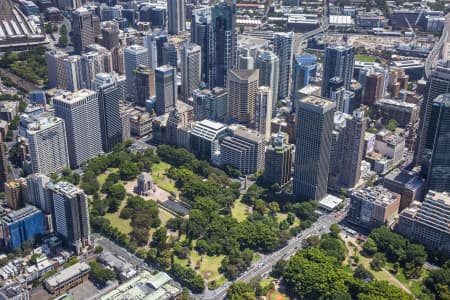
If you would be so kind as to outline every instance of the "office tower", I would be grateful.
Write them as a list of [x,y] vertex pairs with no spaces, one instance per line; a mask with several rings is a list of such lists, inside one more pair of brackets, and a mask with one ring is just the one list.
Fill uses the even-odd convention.
[[217,86],[221,87],[225,87],[229,81],[227,76],[229,71],[237,65],[237,44],[236,21],[236,3],[229,1],[231,2],[221,2],[214,5],[211,12],[211,24],[209,30],[210,35],[209,39],[207,52],[208,54],[208,78],[207,80],[209,88]]
[[424,164],[422,172],[425,176],[427,172],[426,164],[429,159],[424,151],[425,144],[427,143],[429,130],[428,129],[430,122],[431,109],[433,105],[433,101],[438,95],[449,93],[450,91],[450,60],[442,60],[438,62],[437,67],[430,72],[420,112],[420,120],[414,156],[414,161],[415,165],[420,165]]
[[326,195],[329,168],[333,121],[335,103],[326,99],[314,96],[310,96],[301,100],[298,105],[296,132],[296,151],[294,167],[294,194],[298,200],[322,200]]
[[402,211],[399,217],[398,223],[395,228],[396,231],[411,240],[423,244],[429,249],[442,251],[440,253],[448,253],[450,250],[450,230],[448,225],[450,222],[450,195],[446,192],[437,192],[430,190],[425,197],[423,202],[414,201],[410,207]]
[[260,170],[264,167],[265,147],[264,137],[257,132],[241,125],[229,125],[229,130],[230,136],[225,137],[220,145],[220,158],[222,166],[230,165],[238,169],[243,175],[252,174]]
[[81,83],[82,88],[93,89],[92,83],[95,79],[95,76],[99,73],[107,73],[112,72],[113,69],[111,52],[102,47],[95,44],[87,48],[92,51],[90,51],[81,55],[82,84]]
[[209,52],[208,48],[209,38],[209,30],[211,23],[211,7],[204,7],[193,10],[192,14],[191,23],[191,42],[196,44],[201,47],[201,82],[207,82],[209,77],[208,74],[208,58]]
[[[3,138],[1,134],[0,135],[0,182],[5,182],[9,179],[8,172],[8,167],[9,167],[7,146],[3,143]],[[4,185],[0,183],[0,192],[4,192]]]
[[173,35],[177,35],[181,32],[185,31],[186,27],[185,25],[186,21],[185,14],[186,9],[185,8],[185,0],[168,0],[167,4],[168,18],[168,33]]
[[90,159],[99,155],[102,151],[98,96],[96,92],[84,89],[76,92],[60,95],[54,98],[53,101],[56,116],[63,119],[65,123],[69,154],[69,159],[71,168],[75,169]]
[[328,94],[328,98],[332,100],[336,103],[336,107],[335,110],[343,112],[344,110],[344,98],[345,90],[344,83],[341,77],[334,77],[329,80],[328,86],[329,90]]
[[120,102],[124,100],[123,89],[124,78],[114,73],[98,73],[93,84],[93,88],[97,91],[98,99],[100,122],[100,128],[103,152],[107,153],[111,152],[116,144],[122,142],[122,128],[120,116],[120,110],[119,108]]
[[147,67],[140,64],[134,71],[134,90],[135,94],[133,98],[134,98],[134,103],[139,106],[145,107],[146,103],[151,97],[155,95],[155,83],[154,72]]
[[177,97],[176,69],[173,67],[168,65],[164,65],[155,69],[155,84],[156,96],[155,109],[157,116],[162,115],[169,112],[171,108],[174,108],[176,103]]
[[47,194],[46,186],[50,182],[50,178],[43,174],[37,173],[27,175],[26,180],[27,186],[26,190],[28,195],[28,200],[30,204],[39,208],[48,214],[52,212],[51,202]]
[[27,199],[26,188],[26,181],[22,178],[12,180],[2,183],[4,184],[5,196],[6,204],[12,209],[16,210],[24,206]]
[[350,208],[347,220],[351,223],[362,227],[371,229],[384,225],[390,227],[394,223],[399,211],[400,201],[400,195],[389,191],[381,185],[375,186],[368,186],[350,193]]
[[64,122],[61,118],[55,117],[44,117],[36,119],[36,121],[28,126],[27,132],[32,168],[32,173],[41,173],[47,175],[53,173],[60,173],[64,168],[69,167],[69,163],[68,146],[66,136],[66,131]]
[[218,122],[225,122],[227,119],[227,108],[228,94],[225,88],[216,87],[211,90],[207,89],[198,90],[198,89],[193,91],[193,96],[194,118],[196,121],[200,121],[204,119],[207,119]]
[[102,43],[105,48],[109,50],[113,50],[113,49],[118,47],[119,45],[119,32],[118,27],[116,27],[110,26],[112,27],[108,27],[102,28]]
[[317,56],[310,54],[298,54],[294,55],[293,67],[292,94],[293,96],[300,89],[311,83],[309,82],[316,76],[317,62]]
[[272,92],[272,101],[271,99],[272,107],[272,117],[276,112],[276,106],[278,98],[278,90],[280,74],[280,61],[277,55],[270,51],[263,51],[259,53],[256,59],[256,67],[259,71],[259,85],[263,86],[267,86],[271,88]]
[[162,64],[165,65],[169,65],[175,67],[173,68],[177,68],[178,64],[178,51],[177,46],[175,43],[171,42],[165,42],[162,48]]
[[368,119],[364,116],[364,112],[360,110],[355,110],[352,116],[341,112],[336,112],[334,119],[335,127],[333,131],[333,135],[330,158],[330,163],[328,184],[338,190],[342,187],[347,188],[354,188],[361,176],[361,164],[364,153],[364,135],[367,128]]
[[351,80],[353,76],[354,61],[354,57],[355,51],[354,47],[348,46],[330,46],[325,49],[325,55],[323,71],[322,82],[322,96],[329,98],[330,96],[329,80],[334,77],[340,77],[343,81],[344,88],[347,90],[350,88]]
[[444,94],[435,98],[432,104],[428,126],[427,139],[424,146],[423,152],[423,156],[429,159],[427,161],[423,160],[422,165],[423,171],[426,175],[426,190],[432,190],[438,192],[450,192],[450,94]]
[[370,106],[371,106],[382,97],[383,93],[383,84],[384,78],[383,74],[379,73],[372,73],[367,76],[365,82],[365,87],[364,91],[363,104]]
[[211,162],[216,165],[220,165],[220,153],[219,142],[226,134],[227,128],[225,124],[217,122],[207,119],[203,119],[202,121],[196,122],[191,132],[191,151],[200,159],[205,159]]
[[80,54],[84,52],[85,48],[89,45],[95,43],[95,34],[96,21],[98,24],[98,17],[94,15],[91,11],[84,7],[80,7],[72,12],[72,35],[71,39],[74,45],[74,49],[76,54]]
[[228,104],[228,119],[242,124],[251,124],[255,119],[254,112],[255,114],[255,106],[256,94],[259,84],[259,70],[230,70],[228,78],[229,78],[228,89],[229,93]]
[[64,65],[64,60],[68,58],[68,53],[54,49],[45,53],[45,58],[47,66],[48,80],[48,86],[51,88],[58,87],[62,88],[66,88],[67,83],[66,82],[66,73]]
[[131,45],[133,46],[126,47],[124,51],[125,72],[126,76],[127,84],[127,93],[128,97],[132,99],[135,94],[134,89],[134,70],[140,65],[148,66],[149,61],[148,60],[148,51],[145,47],[138,45]]
[[67,90],[74,92],[77,91],[82,88],[83,77],[81,63],[81,57],[78,55],[73,55],[64,60],[64,65],[66,76],[66,86]]
[[167,19],[167,12],[166,7],[160,6],[162,7],[153,7],[150,14],[151,16],[151,25],[154,30],[156,28],[161,29],[166,27]]
[[181,51],[181,64],[182,86],[182,96],[184,101],[187,102],[188,98],[192,97],[193,91],[198,88],[201,82],[201,55],[202,55],[200,46],[192,43],[187,43],[182,46]]
[[291,67],[292,62],[293,48],[293,31],[288,33],[276,33],[273,40],[274,46],[274,52],[278,57],[280,62],[279,75],[279,79],[278,98],[281,99],[289,98],[290,94]]
[[33,241],[37,235],[45,235],[44,220],[42,212],[33,206],[28,205],[23,208],[9,213],[1,219],[1,223],[3,235],[3,239],[5,243],[5,246],[11,250],[22,247],[23,243]]
[[247,47],[239,47],[238,50],[238,57],[237,68],[240,69],[254,69],[255,67],[255,58],[251,55],[251,51],[252,50]]
[[288,143],[288,137],[286,133],[279,132],[272,135],[271,138],[270,143],[266,150],[265,155],[265,164],[264,173],[263,177],[265,182],[271,185],[274,184],[278,184],[280,188],[287,184],[290,180],[294,149],[294,145]]
[[271,130],[272,108],[272,91],[270,87],[264,86],[260,86],[257,91],[256,95],[255,106],[255,128],[264,138],[267,142],[270,138]]
[[88,199],[83,191],[70,183],[63,181],[54,184],[50,182],[47,186],[50,191],[54,210],[53,214],[55,221],[57,234],[61,236],[67,244],[73,246],[78,254],[82,251],[83,247],[90,245],[90,224],[88,206]]

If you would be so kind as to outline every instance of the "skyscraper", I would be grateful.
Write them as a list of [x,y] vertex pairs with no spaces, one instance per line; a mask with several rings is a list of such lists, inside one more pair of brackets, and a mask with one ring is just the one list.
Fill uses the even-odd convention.
[[95,49],[96,50],[91,50],[91,47],[87,48],[91,51],[85,53],[81,55],[82,84],[81,83],[82,88],[93,89],[92,84],[95,79],[96,74],[105,72],[108,73],[112,71],[112,59],[111,52],[107,50],[102,46],[96,45]]
[[228,88],[229,92],[228,105],[228,119],[243,124],[250,124],[254,122],[255,118],[255,108],[256,94],[259,84],[259,70],[230,70],[228,78],[229,79]]
[[276,55],[271,51],[263,51],[259,53],[256,59],[256,67],[259,71],[259,85],[263,86],[267,86],[271,88],[272,92],[272,98],[271,102],[272,106],[272,117],[276,112],[276,107],[278,96],[278,90],[279,82],[280,74],[279,76],[280,68],[280,61],[277,55]]
[[64,94],[56,97],[53,100],[56,116],[61,118],[65,121],[66,132],[68,144],[70,164],[71,168],[76,168],[88,160],[99,155],[102,151],[98,97],[96,92],[89,90],[83,89],[73,93]]
[[155,69],[155,83],[156,97],[155,110],[157,115],[162,115],[169,112],[171,108],[175,108],[177,97],[176,69],[169,65],[165,65]]
[[298,200],[320,200],[326,196],[329,167],[333,121],[335,103],[320,97],[313,96],[309,96],[299,101],[298,106],[296,132],[296,151],[294,167],[294,194]]
[[55,219],[56,229],[57,234],[61,236],[64,240],[64,242],[70,245],[76,249],[76,253],[80,253],[84,246],[90,245],[90,224],[88,206],[88,199],[83,191],[70,183],[63,181],[54,184],[50,182],[47,186],[51,192],[53,207],[53,215]]
[[50,178],[43,174],[37,173],[28,175],[26,178],[27,186],[27,191],[29,199],[29,203],[39,208],[47,213],[52,213],[52,205],[50,200],[47,194],[46,185],[50,182]]
[[102,28],[102,43],[105,48],[109,50],[113,50],[115,48],[119,46],[119,29],[111,26],[112,27],[108,27]]
[[207,82],[209,77],[208,74],[208,63],[209,47],[208,49],[209,41],[210,33],[209,33],[211,22],[211,7],[204,7],[193,10],[192,14],[191,27],[191,42],[196,44],[201,47],[201,79],[203,82]]
[[183,45],[181,49],[181,62],[182,84],[182,92],[183,100],[187,103],[188,98],[192,96],[192,92],[200,86],[201,80],[201,47],[197,45],[192,43],[188,43]]
[[127,84],[127,93],[128,97],[132,99],[135,95],[134,86],[134,70],[140,65],[148,66],[149,61],[148,58],[148,51],[145,47],[138,45],[131,45],[133,46],[126,47],[124,51],[125,72],[126,76]]
[[211,90],[207,89],[198,90],[198,89],[193,91],[194,120],[199,121],[206,119],[212,120],[218,122],[225,122],[227,119],[228,94],[225,88],[216,87]]
[[351,80],[353,76],[354,61],[354,57],[355,51],[354,47],[348,46],[328,46],[325,51],[325,58],[323,70],[322,83],[322,96],[329,98],[330,96],[330,90],[329,86],[331,78],[335,77],[339,77],[342,79],[344,88],[347,90],[350,88]]
[[163,65],[168,65],[172,66],[175,68],[179,67],[178,66],[178,51],[177,47],[179,47],[173,42],[170,41],[163,44],[162,51]]
[[450,192],[450,94],[446,94],[436,97],[433,102],[431,109],[427,135],[427,139],[424,146],[423,154],[428,160],[422,162],[423,171],[426,172],[426,190],[432,190],[438,192]]
[[76,54],[81,54],[85,49],[88,45],[95,43],[95,34],[96,21],[98,24],[98,17],[92,14],[93,13],[84,7],[80,7],[72,12],[72,41],[74,45],[74,49]]
[[364,91],[363,104],[370,106],[372,105],[377,101],[382,98],[383,94],[383,84],[384,78],[383,74],[379,73],[372,73],[367,76],[365,82],[365,87]]
[[267,142],[270,138],[271,130],[272,108],[272,104],[271,102],[273,98],[272,95],[272,91],[270,87],[264,86],[260,86],[257,91],[256,95],[255,106],[255,128],[264,138]]
[[211,12],[211,24],[209,30],[209,39],[207,52],[208,56],[208,84],[209,88],[217,86],[222,87],[226,87],[228,80],[228,71],[234,68],[237,63],[237,44],[236,21],[236,4],[232,1],[225,2],[221,2],[214,5]]
[[134,98],[134,102],[136,105],[144,107],[146,104],[146,100],[155,95],[155,83],[154,72],[147,67],[140,64],[134,71],[134,91],[135,93]]
[[317,56],[310,54],[297,54],[294,56],[293,67],[292,94],[293,96],[300,89],[304,87],[309,84],[312,78],[315,77],[317,66]]
[[290,94],[291,67],[292,63],[293,47],[293,32],[286,33],[276,33],[274,36],[274,52],[278,57],[280,62],[279,75],[279,79],[278,98],[280,99],[289,98]]
[[56,173],[61,172],[64,168],[69,167],[69,159],[65,125],[63,119],[56,117],[43,117],[37,119],[36,122],[29,125],[27,130],[27,134],[29,145],[29,149],[31,160],[33,173],[41,173],[47,175],[51,173]]
[[431,109],[433,105],[433,101],[438,95],[449,93],[450,91],[450,60],[442,60],[438,62],[436,69],[432,70],[429,76],[420,113],[420,122],[418,131],[414,156],[414,161],[415,165],[423,165],[422,173],[425,175],[427,173],[427,169],[426,165],[429,159],[424,151],[425,143],[427,143],[429,130],[428,129],[430,122]]
[[74,92],[77,91],[82,88],[83,77],[81,63],[81,57],[78,55],[73,55],[68,57],[68,58],[64,60],[64,66],[66,77],[65,75],[66,81],[66,86],[67,90]]
[[100,127],[102,142],[102,147],[104,152],[107,153],[111,152],[116,144],[122,142],[122,129],[119,106],[120,102],[124,100],[123,94],[124,78],[114,73],[98,73],[93,84],[93,88],[97,91],[98,99],[100,122]]
[[26,182],[24,178],[20,178],[15,180],[11,180],[3,183],[4,184],[5,196],[6,204],[11,208],[15,210],[22,208],[25,204],[27,196],[26,189]]
[[185,6],[185,1],[183,0],[168,0],[167,2],[168,18],[168,33],[171,34],[176,35],[180,33],[181,32],[185,31],[185,25],[186,21],[185,14],[186,9]]
[[[1,134],[0,135],[0,182],[7,182],[8,178],[8,165],[9,167],[8,158],[8,153],[6,145],[3,142],[3,138]],[[0,192],[4,192],[4,185],[0,184]]]
[[54,49],[45,53],[46,65],[47,63],[48,83],[49,87],[53,88],[54,87],[66,88],[67,84],[65,67],[64,66],[64,61],[69,55],[65,52]]
[[291,175],[292,161],[294,149],[294,145],[288,143],[288,137],[286,133],[279,132],[271,136],[271,140],[269,145],[266,150],[265,155],[265,164],[264,173],[263,177],[265,182],[269,184],[278,184],[281,188],[285,185],[290,181]]

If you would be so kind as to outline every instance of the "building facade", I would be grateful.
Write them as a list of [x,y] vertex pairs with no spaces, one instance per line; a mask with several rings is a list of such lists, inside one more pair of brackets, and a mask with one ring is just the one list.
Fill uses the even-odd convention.
[[290,85],[292,68],[291,67],[292,63],[293,51],[293,39],[294,35],[292,31],[287,33],[276,33],[274,36],[274,52],[278,57],[280,62],[279,77],[278,98],[281,99],[290,98]]
[[200,121],[204,119],[209,119],[218,122],[225,122],[227,119],[228,103],[228,93],[226,89],[218,87],[216,87],[211,90],[207,89],[197,89],[193,91],[193,96],[194,118],[196,121]]
[[271,131],[272,109],[272,100],[273,100],[271,88],[266,86],[260,86],[257,91],[256,95],[255,106],[255,129],[264,136],[264,137],[267,142],[270,138]]
[[265,155],[264,181],[270,184],[277,184],[281,187],[285,186],[289,182],[291,178],[291,170],[293,161],[294,145],[288,143],[288,138],[287,134],[280,132],[272,135],[270,143],[266,150]]
[[272,91],[272,98],[271,102],[272,106],[272,115],[276,113],[276,106],[278,98],[278,91],[280,75],[280,61],[277,55],[276,55],[271,51],[263,51],[259,53],[256,59],[256,64],[255,68],[259,70],[259,86],[265,86],[270,87]]
[[199,88],[201,81],[201,69],[202,55],[200,46],[192,43],[187,43],[182,46],[181,51],[181,63],[182,85],[182,96],[184,101],[188,103],[188,98],[192,97],[193,91]]
[[185,31],[186,27],[185,22],[186,24],[186,20],[185,13],[186,15],[185,0],[167,0],[168,22],[168,33],[174,35],[178,34]]
[[155,109],[157,116],[162,115],[170,112],[170,109],[175,108],[176,102],[178,95],[177,85],[176,78],[176,70],[173,66],[165,65],[155,69],[155,84],[156,96]]
[[228,92],[229,90],[228,107],[228,119],[243,124],[252,124],[255,119],[255,107],[256,95],[259,84],[259,70],[230,70],[229,75]]
[[354,47],[346,46],[330,46],[325,49],[325,54],[323,71],[322,82],[322,96],[325,97],[330,98],[330,89],[329,84],[331,78],[335,77],[339,77],[342,79],[344,88],[348,90],[350,87],[352,76],[353,78],[354,58],[355,51]]
[[125,48],[124,52],[124,56],[125,72],[127,83],[127,93],[128,97],[132,99],[135,94],[134,87],[134,83],[135,81],[134,76],[134,72],[136,68],[140,65],[148,66],[149,62],[148,55],[148,49],[142,46],[138,45],[132,45]]

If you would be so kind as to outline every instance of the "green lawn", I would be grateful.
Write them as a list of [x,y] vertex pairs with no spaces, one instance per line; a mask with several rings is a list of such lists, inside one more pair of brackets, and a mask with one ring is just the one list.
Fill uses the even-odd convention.
[[242,222],[243,221],[247,218],[249,209],[251,207],[241,202],[241,198],[243,197],[239,197],[234,203],[234,207],[230,210],[232,211],[232,215],[238,222]]
[[[189,254],[189,258],[191,262],[190,267],[196,270],[200,274],[201,274],[206,281],[211,281],[215,280],[220,282],[224,280],[223,275],[220,274],[218,270],[225,255],[215,256],[210,256],[206,255],[200,256],[197,251],[193,250]],[[188,259],[181,259],[174,257],[175,262],[187,267]],[[195,267],[199,264],[199,268]]]
[[170,193],[177,194],[179,193],[179,191],[175,186],[175,181],[169,178],[165,175],[166,171],[171,167],[168,163],[162,162],[159,163],[152,166],[151,174],[155,184],[162,189]]
[[376,62],[376,58],[371,56],[363,55],[355,55],[355,61],[370,62]]
[[165,226],[165,225],[169,219],[174,218],[176,217],[160,207],[159,210],[159,217],[161,221],[161,224]]
[[105,182],[107,177],[108,177],[109,173],[116,173],[120,170],[117,168],[108,168],[107,172],[105,172],[97,176],[97,179],[100,185],[100,189],[102,187]]
[[126,201],[124,200],[121,205],[120,209],[117,212],[113,213],[109,213],[105,214],[105,218],[109,220],[110,220],[112,226],[115,227],[121,232],[125,234],[129,234],[132,230],[132,228],[130,224],[131,221],[128,219],[123,219],[119,217],[121,209],[126,205]]

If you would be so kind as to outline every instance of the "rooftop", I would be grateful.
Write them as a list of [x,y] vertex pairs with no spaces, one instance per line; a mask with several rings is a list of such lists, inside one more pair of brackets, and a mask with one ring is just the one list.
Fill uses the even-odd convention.
[[3,222],[8,223],[6,224],[18,222],[30,216],[40,212],[40,210],[33,206],[29,205],[28,205],[23,208],[9,212],[4,218],[3,216]]
[[74,185],[68,182],[64,181],[61,181],[56,183],[50,182],[46,185],[54,191],[67,196],[72,197],[76,195],[76,194],[83,193],[83,191]]
[[375,186],[368,186],[356,191],[351,194],[351,198],[355,198],[364,199],[365,201],[373,203],[382,206],[386,206],[391,204],[400,199],[400,195],[392,192],[380,185]]
[[79,101],[85,100],[87,97],[92,96],[97,94],[93,91],[88,89],[82,89],[75,92],[69,93],[65,93],[61,95],[54,97],[54,101],[55,100],[67,103],[75,103]]
[[90,270],[90,266],[84,262],[80,262],[60,271],[56,274],[55,275],[50,277],[45,281],[49,286],[53,287],[57,287],[58,285],[63,283],[83,273],[91,271]]
[[306,104],[307,106],[311,106],[323,109],[324,110],[334,109],[336,105],[335,102],[330,101],[325,98],[320,97],[311,95],[300,100],[300,104]]

